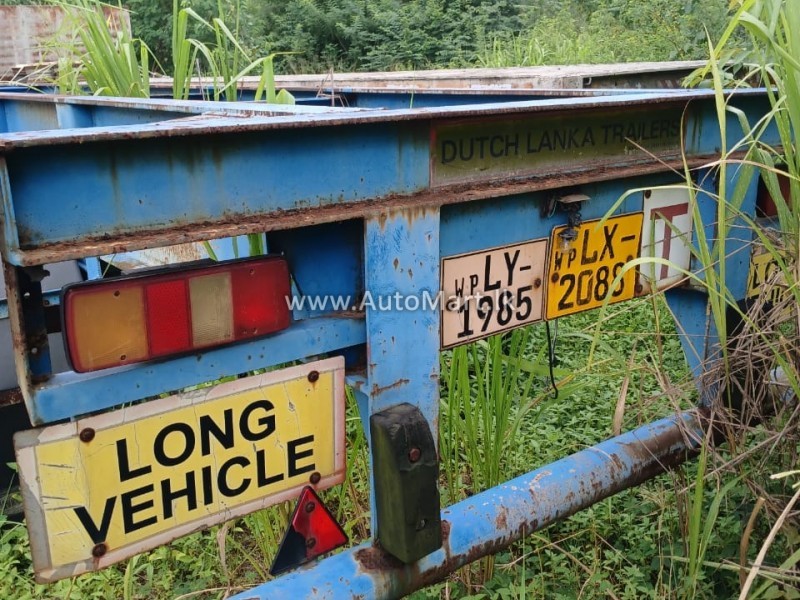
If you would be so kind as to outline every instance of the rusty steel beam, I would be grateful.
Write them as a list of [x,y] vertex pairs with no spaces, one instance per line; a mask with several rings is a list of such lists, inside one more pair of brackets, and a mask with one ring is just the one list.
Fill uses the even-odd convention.
[[702,417],[700,411],[691,411],[651,423],[555,462],[462,501],[442,511],[442,548],[415,563],[406,565],[369,543],[352,548],[318,563],[235,596],[233,600],[265,600],[269,598],[296,597],[326,599],[362,598],[398,598],[443,579],[457,569],[482,557],[496,553],[524,537],[621,491],[638,485],[695,456],[703,436]]
[[[693,70],[705,66],[705,61],[673,61],[669,62],[643,62],[619,64],[571,65],[525,67],[448,69],[359,73],[338,73],[275,75],[276,87],[292,90],[316,90],[352,88],[364,90],[397,89],[427,90],[458,89],[470,90],[480,88],[517,90],[546,89],[576,90],[587,87],[596,87],[602,82],[608,87],[642,88],[649,87],[680,87],[680,81]],[[172,90],[172,80],[168,78],[151,78],[151,89]],[[259,83],[259,77],[247,76],[242,78],[241,85],[244,89],[256,89]],[[199,85],[211,85],[211,79],[201,80]]]

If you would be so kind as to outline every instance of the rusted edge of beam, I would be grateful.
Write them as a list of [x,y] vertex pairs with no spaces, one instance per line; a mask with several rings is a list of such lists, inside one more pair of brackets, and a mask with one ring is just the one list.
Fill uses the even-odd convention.
[[602,165],[581,171],[525,178],[524,180],[460,184],[431,188],[417,194],[382,198],[242,217],[238,216],[227,222],[201,222],[170,229],[139,231],[114,236],[96,237],[11,251],[7,260],[19,266],[31,266],[92,256],[97,256],[249,234],[273,231],[374,216],[388,211],[440,206],[541,191],[602,181],[673,171],[682,178],[685,164],[692,168],[704,167],[719,158],[715,155],[697,155],[683,159],[675,157],[623,165]]

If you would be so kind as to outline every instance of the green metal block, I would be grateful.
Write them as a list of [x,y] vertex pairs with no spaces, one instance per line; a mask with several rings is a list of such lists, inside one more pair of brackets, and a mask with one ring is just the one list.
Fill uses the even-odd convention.
[[377,538],[381,546],[388,552],[405,563],[412,563],[438,549],[442,544],[439,492],[437,487],[438,477],[438,459],[433,437],[427,422],[417,407],[404,403],[372,415],[370,420],[377,519]]

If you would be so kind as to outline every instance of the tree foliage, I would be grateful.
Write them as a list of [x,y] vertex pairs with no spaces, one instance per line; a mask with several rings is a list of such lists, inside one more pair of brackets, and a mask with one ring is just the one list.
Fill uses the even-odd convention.
[[[715,0],[286,0],[223,0],[227,11],[241,19],[242,43],[256,53],[287,52],[277,64],[278,69],[291,72],[311,72],[363,70],[385,70],[523,64],[693,59],[704,57],[707,51],[706,34],[716,41],[728,18],[727,3]],[[169,62],[171,0],[124,0],[124,5],[131,9],[134,32],[151,48],[162,64]],[[217,13],[217,0],[185,0],[199,15],[206,16]],[[514,47],[532,50],[528,52],[514,52]]]

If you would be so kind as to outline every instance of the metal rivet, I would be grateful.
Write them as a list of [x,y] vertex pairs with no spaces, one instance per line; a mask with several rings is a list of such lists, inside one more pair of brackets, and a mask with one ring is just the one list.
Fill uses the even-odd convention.
[[409,450],[408,456],[410,463],[415,463],[419,461],[421,457],[421,451],[418,447],[414,447]]
[[316,539],[312,537],[313,538],[308,538],[306,541],[306,547],[309,549],[313,548],[316,544]]
[[127,355],[126,354],[122,354],[120,357],[121,362],[122,361],[125,361],[127,359]]
[[104,543],[100,543],[95,545],[92,549],[92,553],[93,557],[98,558],[102,557],[107,553],[108,549],[107,545]]
[[316,506],[314,502],[307,502],[305,506],[305,512],[310,513],[314,511]]
[[644,193],[644,197],[646,198],[650,198],[652,194],[652,191],[650,190],[645,190]]
[[315,370],[309,372],[307,377],[309,382],[314,383],[319,380],[319,372]]
[[553,273],[551,277],[551,281],[554,283],[558,282],[559,278],[559,274],[557,273]]
[[79,439],[83,442],[87,443],[92,441],[95,437],[96,433],[93,428],[85,428],[79,432]]
[[35,347],[31,347],[30,352],[33,355],[38,355],[39,351],[38,347],[34,346]]
[[119,290],[115,290],[113,293],[113,294],[115,297],[119,297],[120,296],[120,292]]
[[536,287],[537,289],[541,287],[543,282],[541,278],[536,278],[533,284],[535,289]]
[[635,293],[639,294],[640,293],[643,291],[643,287],[640,283],[636,283],[635,286]]
[[312,473],[309,479],[310,483],[314,484],[315,485],[319,483],[321,479],[321,475],[319,472],[316,472]]

